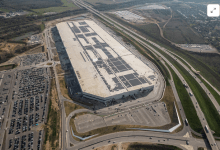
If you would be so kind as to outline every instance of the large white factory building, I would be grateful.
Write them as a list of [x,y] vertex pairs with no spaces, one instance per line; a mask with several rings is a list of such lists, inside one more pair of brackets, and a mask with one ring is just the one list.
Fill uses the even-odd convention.
[[88,20],[81,20],[83,21],[63,22],[56,25],[58,30],[74,71],[77,77],[82,92],[81,94],[85,97],[105,102],[111,101],[113,99],[117,100],[118,99],[136,94],[145,90],[152,91],[158,79],[158,74],[151,68],[134,55],[117,41],[98,25],[94,21]]

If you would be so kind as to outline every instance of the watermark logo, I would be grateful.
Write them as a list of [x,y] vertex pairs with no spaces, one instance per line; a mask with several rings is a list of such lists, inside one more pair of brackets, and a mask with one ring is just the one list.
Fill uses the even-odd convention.
[[208,4],[207,7],[207,16],[210,17],[219,17],[220,15],[220,5],[218,4]]

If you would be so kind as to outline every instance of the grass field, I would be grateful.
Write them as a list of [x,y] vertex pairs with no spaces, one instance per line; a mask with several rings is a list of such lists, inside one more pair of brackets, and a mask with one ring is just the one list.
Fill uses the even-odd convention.
[[0,8],[0,12],[9,12],[11,10],[4,8]]
[[81,106],[76,104],[65,101],[64,103],[66,116],[67,116],[73,111],[78,109],[82,109],[85,108]]
[[202,62],[209,66],[220,75],[220,55],[215,54],[201,53],[193,53],[191,54]]
[[168,24],[166,26],[164,30],[164,36],[171,41],[178,44],[187,44],[185,43],[192,44],[204,44],[205,42],[203,38],[193,32],[193,31],[187,23],[181,19],[176,18],[172,18]]
[[52,7],[37,9],[32,9],[32,11],[37,12],[35,13],[42,14],[48,12],[56,12],[58,13],[63,12],[69,10],[73,10],[79,8],[75,5],[74,5],[72,1],[69,2],[68,0],[61,0],[63,4],[64,5],[56,7]]
[[112,4],[116,3],[112,0],[103,0],[105,1],[101,0],[82,0],[89,3],[93,5],[99,5],[100,3],[103,4]]
[[201,80],[211,93],[214,97],[220,106],[220,95],[207,83],[202,79],[200,77]]
[[40,26],[41,30],[42,33],[45,28],[45,25],[43,21]]

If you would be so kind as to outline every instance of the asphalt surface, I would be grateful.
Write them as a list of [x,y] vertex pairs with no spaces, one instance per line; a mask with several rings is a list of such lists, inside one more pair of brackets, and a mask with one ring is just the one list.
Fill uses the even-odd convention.
[[[5,71],[0,71],[0,91],[1,97],[5,101],[0,105],[0,110],[3,116],[1,116],[2,120],[0,119],[1,124],[0,133],[1,131],[0,138],[0,148],[1,150],[4,143],[4,149],[11,149],[15,146],[15,140],[19,138],[18,143],[19,143],[18,148],[19,150],[21,146],[24,142],[27,148],[31,140],[27,140],[29,134],[33,133],[33,142],[32,140],[33,149],[37,149],[39,134],[38,124],[40,125],[44,123],[46,119],[46,116],[43,120],[43,111],[46,115],[47,111],[47,107],[46,103],[50,97],[45,98],[47,89],[42,87],[43,83],[39,81],[44,77],[48,78],[50,73],[45,70],[48,66],[44,66],[40,65],[31,65],[25,66],[21,65],[13,69]],[[21,103],[22,108],[16,107],[15,114],[13,116],[14,104],[16,100],[19,107]],[[34,109],[30,111],[30,98],[33,98]],[[38,69],[40,69],[39,71],[44,73],[39,74],[35,72],[34,77],[30,79],[31,74]],[[49,83],[43,84],[50,89],[49,80],[43,80]],[[32,125],[30,126],[30,116],[33,115]],[[15,120],[14,127],[11,128],[11,124],[12,120]],[[10,148],[9,147],[9,140],[13,141]],[[22,143],[22,137],[26,137],[26,143],[24,139]],[[26,115],[27,121],[26,125],[24,118]],[[28,85],[29,90],[22,89],[25,87],[26,89]],[[13,132],[9,134],[9,130],[13,130]],[[36,108],[37,104],[39,107],[38,111]],[[37,113],[39,115],[36,121],[36,117]],[[23,130],[26,126],[28,130]],[[25,70],[25,74],[21,73]],[[38,103],[36,98],[38,95]],[[30,131],[29,131],[28,127],[30,127]],[[39,79],[38,80],[34,79],[35,78]],[[18,130],[19,132],[15,134]],[[41,92],[42,89],[45,89]],[[20,100],[17,98],[20,97]],[[23,103],[20,102],[23,100]],[[5,96],[9,96],[6,98]],[[20,126],[19,124],[20,119]]]

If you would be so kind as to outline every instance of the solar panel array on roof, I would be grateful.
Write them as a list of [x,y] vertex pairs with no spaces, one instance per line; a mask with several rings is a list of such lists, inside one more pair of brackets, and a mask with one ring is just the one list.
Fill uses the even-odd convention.
[[[91,37],[92,40],[96,43],[95,45],[85,46],[84,45],[85,50],[89,50],[96,54],[97,58],[99,58],[99,60],[95,62],[93,62],[92,57],[91,59],[88,53],[88,56],[93,63],[94,66],[100,75],[101,76],[102,76],[101,71],[100,73],[99,68],[104,68],[108,74],[115,74],[121,72],[127,71],[129,70],[133,70],[121,57],[115,58],[111,55],[111,53],[105,48],[107,47],[111,48],[106,42],[102,43],[96,38],[98,37]],[[146,83],[150,83],[148,81],[143,78],[138,78],[139,74],[137,72],[135,76],[135,74],[130,74],[122,76],[112,78],[116,85],[117,86],[113,89],[110,87],[103,77],[102,78],[104,82],[109,89],[111,91],[118,90],[135,86]],[[102,50],[106,55],[109,59],[108,59],[104,61],[103,60],[101,57],[97,56],[98,54],[98,52],[94,49],[98,49],[97,48]],[[83,34],[77,34],[78,33],[74,31],[76,30],[72,30],[74,34],[76,34],[76,37],[81,38],[85,40],[87,44],[89,44],[88,40],[86,38]],[[84,33],[85,33],[85,29],[89,31],[89,30],[80,26],[79,29]],[[97,33],[96,36],[98,36]],[[122,77],[123,81],[121,79]]]
[[80,25],[86,25],[86,22],[82,21],[84,22],[79,22]]
[[[143,87],[144,88],[149,89],[154,87],[154,80],[158,77],[154,76],[154,71],[142,62],[131,53],[127,50],[119,43],[113,38],[108,35],[109,34],[104,34],[105,31],[99,28],[98,30],[96,29],[97,25],[94,25],[94,23],[86,21],[81,21],[77,22],[67,22],[66,25],[71,29],[63,33],[62,37],[67,39],[69,42],[64,42],[68,47],[67,51],[73,67],[77,73],[80,78],[78,77],[83,93],[87,93],[91,96],[97,94],[97,96],[102,97],[111,97],[124,95],[126,91],[128,95],[129,94]],[[74,43],[72,45],[68,37],[72,37]],[[95,87],[99,87],[101,88],[96,90]],[[82,59],[82,61],[78,60],[78,57]],[[99,31],[103,32],[100,36]],[[76,53],[77,57],[73,57]],[[90,68],[86,68],[89,64]],[[76,51],[77,52],[81,55],[77,55]],[[96,79],[96,82],[91,81]],[[106,94],[103,95],[104,90]],[[87,84],[88,88],[85,86]],[[110,40],[111,42],[107,41]]]
[[72,28],[75,33],[81,33],[79,29],[78,30],[78,26],[77,28],[72,22],[73,27]]
[[80,29],[83,33],[90,32],[86,27],[88,26],[81,26],[79,27]]

